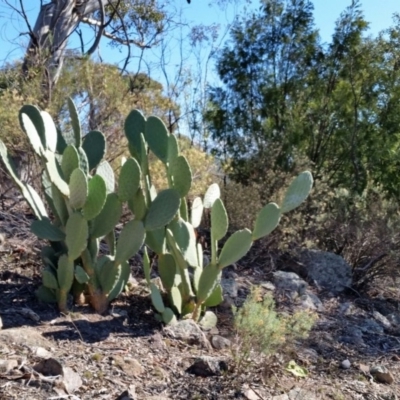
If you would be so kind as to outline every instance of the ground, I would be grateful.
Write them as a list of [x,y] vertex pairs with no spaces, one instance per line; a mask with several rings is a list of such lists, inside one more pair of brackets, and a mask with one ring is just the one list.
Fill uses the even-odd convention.
[[[29,224],[32,217],[19,207],[9,205],[0,210],[0,229],[7,236],[0,253],[0,315],[3,325],[0,335],[0,399],[38,400],[43,399],[123,399],[122,393],[130,388],[130,399],[281,399],[400,399],[400,330],[392,327],[381,327],[371,322],[376,312],[386,315],[400,311],[399,287],[388,281],[377,282],[373,291],[357,294],[351,291],[340,295],[316,292],[325,306],[308,339],[267,359],[254,355],[254,363],[239,374],[234,371],[230,349],[217,350],[201,344],[191,344],[169,337],[164,327],[156,319],[145,286],[140,283],[143,277],[139,256],[132,259],[132,273],[138,284],[113,302],[107,315],[97,315],[88,307],[73,307],[69,315],[60,315],[55,306],[41,303],[36,298],[34,292],[40,283],[41,264],[38,255],[41,244],[29,232]],[[273,270],[267,248],[255,246],[252,252],[237,268],[242,297],[248,292],[246,284],[270,281]],[[201,377],[188,372],[196,357],[207,355],[226,361],[228,369],[219,376]],[[219,319],[218,329],[221,336],[234,340],[231,309],[221,306],[215,310]],[[378,365],[386,367],[395,379],[392,384],[379,383],[369,374],[369,368]],[[297,377],[285,370],[290,359],[307,369],[308,375],[304,378]],[[73,372],[69,384],[61,385],[56,375],[63,373],[67,375],[65,367]],[[36,367],[48,357],[55,362],[47,372]],[[279,309],[287,309],[290,305],[284,295],[277,299]],[[79,381],[78,388],[68,395],[65,391]],[[350,360],[350,368],[343,368],[343,360]]]

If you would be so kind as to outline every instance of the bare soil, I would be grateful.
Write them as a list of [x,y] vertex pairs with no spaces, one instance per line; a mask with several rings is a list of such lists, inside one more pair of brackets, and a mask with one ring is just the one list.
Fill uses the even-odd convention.
[[[34,292],[40,283],[41,264],[38,255],[41,245],[28,231],[32,216],[15,204],[12,209],[4,207],[0,214],[0,229],[7,237],[0,250],[0,315],[3,325],[0,335],[0,360],[18,360],[18,367],[8,371],[0,370],[0,399],[38,400],[43,399],[117,399],[126,390],[131,389],[131,398],[140,399],[308,399],[400,399],[400,330],[392,327],[384,328],[380,331],[364,331],[360,342],[344,340],[346,329],[351,325],[361,325],[365,319],[372,318],[375,310],[384,315],[400,311],[400,290],[391,281],[377,282],[373,292],[358,294],[350,291],[339,296],[316,291],[325,307],[308,339],[295,347],[267,359],[254,355],[254,364],[240,374],[234,371],[230,350],[217,350],[172,339],[165,334],[164,327],[156,321],[147,290],[140,284],[143,277],[139,256],[131,260],[132,274],[139,284],[113,302],[107,315],[96,315],[90,308],[72,306],[70,315],[60,315],[55,306],[38,302]],[[36,346],[45,347],[61,365],[71,368],[82,379],[82,385],[72,393],[63,393],[55,384],[56,378],[35,372],[32,367],[39,361],[32,343],[2,338],[1,333],[13,328],[22,329],[29,328],[46,340]],[[273,268],[268,251],[260,245],[253,248],[252,252],[235,272],[240,276],[240,296],[245,298],[247,285],[270,280]],[[226,361],[230,369],[220,376],[199,377],[187,372],[195,357],[209,355]],[[228,306],[215,309],[219,319],[218,329],[221,336],[233,339],[232,315]],[[375,381],[367,370],[374,365],[386,366],[395,379],[391,385]],[[291,359],[308,370],[307,378],[296,378],[284,368]],[[291,308],[289,300],[283,295],[277,299],[280,310]],[[340,364],[347,359],[352,363],[349,369],[343,369]],[[343,307],[353,308],[362,312],[344,313]]]

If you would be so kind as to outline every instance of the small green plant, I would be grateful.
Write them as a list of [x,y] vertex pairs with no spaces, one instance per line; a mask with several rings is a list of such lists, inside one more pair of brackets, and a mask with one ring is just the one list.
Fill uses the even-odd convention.
[[241,371],[251,364],[251,356],[253,352],[257,353],[261,353],[268,356],[279,350],[289,349],[295,340],[307,337],[315,321],[316,316],[308,312],[302,311],[297,312],[292,315],[278,314],[275,308],[275,303],[272,295],[267,295],[262,298],[260,288],[254,287],[241,308],[233,308],[234,324],[236,335],[236,339],[235,343],[232,347],[232,352],[237,371]]

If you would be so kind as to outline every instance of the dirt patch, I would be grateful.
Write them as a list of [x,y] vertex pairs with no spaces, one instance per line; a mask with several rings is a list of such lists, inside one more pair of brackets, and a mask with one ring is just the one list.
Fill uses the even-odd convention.
[[[229,348],[217,350],[172,338],[166,334],[162,325],[155,320],[148,294],[144,286],[139,284],[112,303],[109,314],[102,316],[94,314],[90,308],[73,306],[70,315],[60,315],[55,306],[37,302],[34,292],[40,283],[41,265],[37,255],[41,245],[28,232],[30,216],[19,212],[13,214],[2,211],[0,215],[0,228],[6,235],[6,242],[0,252],[0,312],[3,328],[0,332],[0,371],[0,399],[7,399],[122,399],[124,393],[126,399],[281,399],[400,399],[400,328],[395,328],[394,322],[385,327],[385,320],[379,321],[379,314],[385,318],[400,312],[399,289],[391,281],[377,283],[373,293],[360,295],[351,292],[338,296],[314,291],[322,301],[324,308],[309,338],[282,354],[277,354],[267,360],[254,354],[254,366],[238,375],[230,369],[232,363]],[[270,280],[273,271],[268,254],[262,247],[255,247],[250,255],[234,271],[240,284],[238,298],[233,301],[239,304],[245,297],[251,284]],[[60,376],[46,376],[35,369],[44,357],[54,358],[61,367],[77,374],[83,383],[70,394]],[[209,356],[226,361],[229,369],[218,376],[198,377],[189,372],[194,360],[201,356]],[[233,339],[231,308],[222,306],[215,310],[219,319],[218,331],[223,337]],[[387,368],[395,381],[391,384],[380,383],[372,377],[369,369],[377,364]],[[290,359],[308,370],[307,378],[298,378],[285,370]],[[132,260],[132,274],[140,284],[143,277],[139,257]],[[289,310],[294,306],[283,293],[276,297],[279,310]]]

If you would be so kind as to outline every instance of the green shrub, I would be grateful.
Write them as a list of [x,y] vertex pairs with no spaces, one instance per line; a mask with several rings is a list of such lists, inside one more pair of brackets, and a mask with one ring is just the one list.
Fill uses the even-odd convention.
[[251,363],[251,357],[252,353],[261,353],[267,356],[271,355],[275,352],[290,348],[296,340],[303,339],[307,337],[316,319],[316,315],[305,311],[300,311],[296,312],[292,315],[278,314],[275,308],[275,303],[272,295],[261,296],[260,288],[254,287],[250,294],[241,308],[234,308],[234,324],[236,335],[236,340],[232,350],[236,368],[239,372]]

